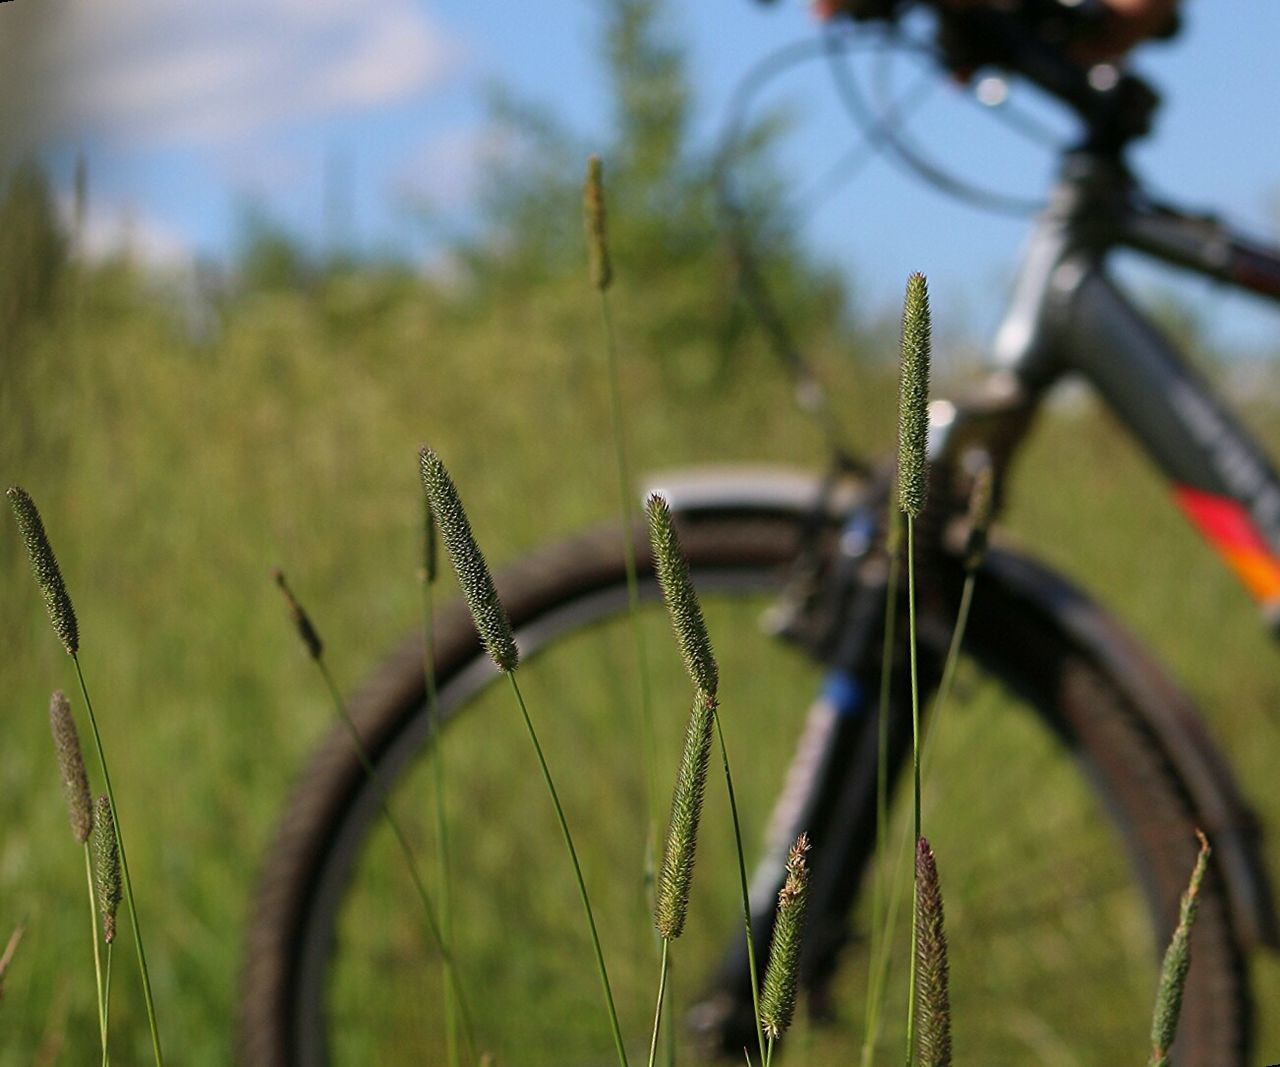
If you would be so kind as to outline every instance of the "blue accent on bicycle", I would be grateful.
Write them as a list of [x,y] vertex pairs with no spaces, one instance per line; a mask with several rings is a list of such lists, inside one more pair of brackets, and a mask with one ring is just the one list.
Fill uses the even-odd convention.
[[866,705],[863,687],[855,677],[842,671],[830,671],[823,682],[822,695],[840,716],[854,715],[864,710]]

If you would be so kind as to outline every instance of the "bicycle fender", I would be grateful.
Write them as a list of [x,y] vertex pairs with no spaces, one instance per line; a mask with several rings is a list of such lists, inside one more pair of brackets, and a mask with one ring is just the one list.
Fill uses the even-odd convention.
[[1215,852],[1226,885],[1233,927],[1242,945],[1280,948],[1280,933],[1270,881],[1261,857],[1259,824],[1193,703],[1170,678],[1158,661],[1106,610],[1068,580],[1032,558],[1010,548],[993,546],[978,581],[996,581],[1011,595],[1047,619],[1120,685],[1189,788]]
[[[1109,612],[1060,574],[997,539],[991,546],[978,581],[995,584],[1022,608],[1037,614],[1116,681],[1189,788],[1225,883],[1234,931],[1242,944],[1280,949],[1280,929],[1269,878],[1261,858],[1259,824],[1193,703],[1170,678],[1162,666]],[[755,513],[812,516],[823,492],[823,479],[811,472],[779,467],[729,467],[668,472],[649,478],[648,489],[663,494],[675,513]],[[828,518],[837,522],[857,498],[859,485],[850,482],[827,494]]]

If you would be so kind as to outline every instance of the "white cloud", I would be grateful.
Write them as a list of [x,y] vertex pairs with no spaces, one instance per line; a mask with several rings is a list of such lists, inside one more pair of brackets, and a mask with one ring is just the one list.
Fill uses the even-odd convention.
[[225,140],[294,119],[386,105],[409,98],[436,83],[450,71],[459,49],[413,0],[222,0],[210,5],[168,0],[61,0],[57,29],[45,36],[33,61],[39,83],[58,87],[47,125],[61,135],[104,135],[137,143]]

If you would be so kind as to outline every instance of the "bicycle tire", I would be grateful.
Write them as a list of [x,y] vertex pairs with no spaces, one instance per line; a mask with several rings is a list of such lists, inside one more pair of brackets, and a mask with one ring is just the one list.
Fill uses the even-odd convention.
[[[965,647],[1002,684],[1027,696],[1041,726],[1072,754],[1115,823],[1142,891],[1155,942],[1163,942],[1174,925],[1178,898],[1194,860],[1193,828],[1201,822],[1188,789],[1127,691],[1081,648],[1044,620],[1027,620],[1018,604],[994,584],[976,598]],[[255,903],[241,990],[239,1051],[250,1065],[320,1065],[328,1062],[324,989],[337,909],[379,801],[343,731],[333,732],[297,785],[267,857]],[[537,554],[500,575],[498,587],[526,655],[594,618],[627,611],[621,530],[605,527]],[[1212,865],[1202,891],[1193,944],[1193,962],[1175,1061],[1186,1067],[1233,1067],[1244,1063],[1251,1026],[1244,952],[1235,938],[1220,874]],[[703,589],[773,589],[798,550],[805,514],[727,509],[676,516],[695,579]],[[427,738],[420,637],[414,636],[376,670],[351,703],[351,713],[384,780],[391,781],[416,758]],[[468,702],[458,697],[483,684],[491,669],[461,603],[441,612],[436,629],[436,664],[445,726]],[[921,632],[924,644],[948,632],[960,570],[943,562],[921,595]],[[647,596],[654,594],[647,552],[641,550],[641,576]]]

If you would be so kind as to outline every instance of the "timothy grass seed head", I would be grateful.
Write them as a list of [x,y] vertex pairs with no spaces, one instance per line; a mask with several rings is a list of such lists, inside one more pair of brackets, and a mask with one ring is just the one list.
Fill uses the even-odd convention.
[[116,916],[122,897],[121,864],[113,812],[109,798],[103,794],[97,798],[93,840],[95,885],[103,927],[103,938],[108,944],[114,941],[116,933]]
[[13,486],[6,491],[16,517],[20,533],[29,557],[34,575],[39,586],[53,627],[68,654],[73,656],[78,652],[79,640],[77,619],[57,562],[35,503],[27,492],[19,486]]
[[429,498],[424,491],[422,498],[423,502],[422,555],[421,578],[429,584],[434,584],[438,576],[438,539],[435,519]]
[[711,749],[715,700],[709,693],[699,690],[695,695],[674,790],[669,828],[658,878],[655,911],[655,925],[661,937],[673,941],[682,934],[685,924],[695,859],[697,835],[703,803]]
[[88,780],[83,756],[69,700],[60,689],[52,694],[49,710],[51,730],[72,832],[77,842],[83,844],[89,839],[93,824],[92,806]]
[[924,275],[915,272],[908,279],[903,312],[899,401],[899,497],[901,510],[914,518],[923,510],[927,499],[928,477],[927,459],[929,375],[930,371],[931,329],[927,284]]
[[296,598],[288,584],[283,571],[277,568],[273,573],[273,577],[285,600],[292,621],[310,656],[315,660],[319,660],[323,653],[323,643],[309,616]]
[[518,667],[519,655],[511,625],[499,598],[489,569],[475,539],[456,487],[440,458],[430,448],[420,450],[420,465],[423,487],[478,631],[489,655],[501,671],[513,671]]
[[718,688],[718,669],[696,592],[673,523],[669,505],[659,494],[648,497],[646,507],[650,536],[658,578],[686,667],[696,689],[704,691],[714,698]]
[[924,1067],[950,1067],[951,1049],[948,952],[944,926],[943,903],[935,856],[927,839],[922,836],[917,840],[916,859],[916,927],[918,931],[916,949],[917,972],[918,1062]]
[[590,279],[593,286],[603,293],[609,286],[613,276],[608,244],[607,223],[603,184],[603,166],[599,155],[591,155],[588,160],[583,194],[584,220],[588,247]]
[[1205,835],[1197,828],[1196,833],[1200,848],[1187,888],[1180,901],[1179,921],[1163,959],[1152,1023],[1151,1038],[1152,1049],[1148,1067],[1165,1067],[1176,1033],[1190,961],[1190,938],[1198,906],[1198,898],[1211,850]]
[[779,894],[769,959],[766,970],[760,1005],[761,1020],[766,1034],[776,1039],[788,1029],[793,1019],[797,996],[800,955],[806,906],[809,873],[807,859],[810,843],[806,833],[800,833],[787,855],[785,884]]

